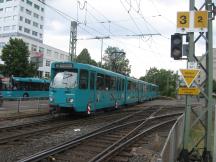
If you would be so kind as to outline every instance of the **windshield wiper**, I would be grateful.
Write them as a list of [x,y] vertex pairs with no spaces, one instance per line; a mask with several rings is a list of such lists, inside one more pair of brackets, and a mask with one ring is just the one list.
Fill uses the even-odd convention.
[[73,74],[68,74],[68,75],[63,77],[63,79],[66,79],[73,76]]

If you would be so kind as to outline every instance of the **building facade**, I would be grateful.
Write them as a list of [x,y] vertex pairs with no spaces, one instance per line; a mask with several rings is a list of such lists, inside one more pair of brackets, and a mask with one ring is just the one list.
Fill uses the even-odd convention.
[[50,46],[43,44],[44,24],[45,9],[44,0],[0,0],[0,56],[3,46],[7,44],[10,38],[19,38],[24,40],[29,49],[30,53],[30,60],[37,63],[38,67],[39,77],[49,77],[50,67],[51,62],[56,61],[68,61],[69,57],[68,53]]
[[[213,48],[213,79],[216,80],[216,48]],[[201,67],[199,67],[201,71],[200,72],[199,76],[198,77],[198,82],[201,83],[205,80],[206,76],[205,72],[204,71]],[[206,66],[206,61],[205,57],[202,61],[202,64],[205,68]],[[202,56],[198,57],[200,60],[201,57]]]

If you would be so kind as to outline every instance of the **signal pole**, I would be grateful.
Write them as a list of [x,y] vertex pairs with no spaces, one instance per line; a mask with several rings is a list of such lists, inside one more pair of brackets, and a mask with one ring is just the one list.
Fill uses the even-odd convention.
[[73,21],[71,22],[70,35],[69,49],[69,53],[71,61],[74,61],[76,57],[76,49],[77,35],[77,22],[75,21]]
[[[202,0],[204,1],[200,8],[197,8],[195,4],[197,2],[194,0],[190,0],[189,8],[191,12],[185,13],[186,12],[179,13],[180,17],[179,17],[181,21],[177,21],[182,25],[188,24],[190,19],[190,25],[188,25],[187,34],[189,37],[189,46],[188,63],[187,65],[189,70],[189,64],[195,62],[202,68],[206,75],[206,79],[200,84],[195,81],[196,86],[199,88],[202,94],[205,98],[205,105],[197,112],[193,110],[192,103],[192,95],[186,95],[185,118],[184,124],[183,143],[183,149],[180,156],[180,162],[190,162],[190,155],[195,153],[195,151],[202,141],[204,143],[204,147],[202,157],[198,156],[199,157],[198,161],[212,162],[213,149],[212,146],[213,142],[212,133],[213,125],[212,127],[213,98],[212,100],[213,82],[213,28],[212,21],[215,16],[215,6],[212,2],[212,0]],[[204,129],[203,136],[199,139],[189,148],[189,143],[191,146],[190,133],[193,128],[199,121],[202,124]],[[202,38],[206,41],[206,51],[204,55],[200,58],[196,57],[195,47],[196,43]],[[191,119],[192,111],[197,118],[193,122]],[[203,65],[203,58],[206,58],[205,65]],[[182,27],[182,33],[186,29]],[[195,34],[196,31],[199,34]]]

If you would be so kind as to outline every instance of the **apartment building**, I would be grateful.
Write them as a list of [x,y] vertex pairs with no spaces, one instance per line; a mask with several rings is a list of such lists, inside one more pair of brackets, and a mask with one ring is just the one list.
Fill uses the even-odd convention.
[[[213,79],[216,80],[216,48],[213,48]],[[205,80],[206,76],[206,75],[203,69],[200,67],[201,71],[198,77],[198,82],[201,83]],[[206,61],[205,57],[202,61],[202,64],[205,68],[206,66]],[[199,59],[202,57],[198,57]]]
[[43,44],[44,27],[45,9],[44,0],[0,0],[0,56],[3,46],[8,42],[10,38],[18,38],[23,39],[26,43],[29,49],[30,53],[30,60],[31,60],[38,64],[38,68],[39,76],[44,77],[49,77],[50,70],[50,66],[51,62],[56,61],[66,61],[70,59],[68,53],[50,46]]

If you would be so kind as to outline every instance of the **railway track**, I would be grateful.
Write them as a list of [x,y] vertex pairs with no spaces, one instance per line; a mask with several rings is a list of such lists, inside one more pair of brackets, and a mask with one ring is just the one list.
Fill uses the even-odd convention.
[[183,113],[179,112],[175,112],[165,111],[161,108],[159,109],[151,109],[139,111],[132,114],[116,121],[115,121],[108,125],[83,136],[67,142],[60,145],[38,153],[20,160],[19,162],[40,161],[40,160],[47,161],[53,160],[58,161],[87,161],[91,162],[96,161],[106,161],[110,159],[120,151],[138,139],[144,136],[148,133],[156,129],[160,129],[160,127],[166,126],[172,124],[176,121],[177,117]]
[[[68,117],[69,118],[63,118],[45,119],[34,122],[30,122],[23,124],[15,125],[11,126],[3,127],[0,128],[0,145],[6,144],[12,141],[15,145],[14,141],[19,141],[19,142],[23,140],[26,142],[27,138],[31,138],[31,137],[46,133],[54,130],[61,129],[66,128],[64,127],[72,126],[76,127],[76,126],[92,124],[96,122],[106,122],[110,123],[113,119],[114,120],[124,117],[122,120],[125,120],[130,117],[131,112],[136,113],[140,111],[128,109],[128,111],[108,113],[103,115],[93,116],[88,118],[84,118],[76,117],[72,119]],[[143,111],[151,111],[147,109],[145,110],[140,110]],[[155,112],[155,109],[150,110]]]

